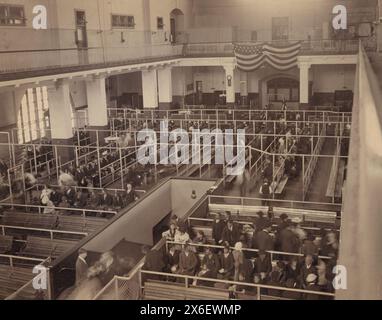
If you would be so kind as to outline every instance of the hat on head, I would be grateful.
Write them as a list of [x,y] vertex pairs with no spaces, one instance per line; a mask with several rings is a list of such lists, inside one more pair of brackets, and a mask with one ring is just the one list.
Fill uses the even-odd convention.
[[309,274],[306,278],[306,282],[308,283],[312,283],[316,281],[317,277],[317,275],[313,274]]
[[288,219],[288,215],[284,213],[283,212],[280,216],[280,219],[284,220]]

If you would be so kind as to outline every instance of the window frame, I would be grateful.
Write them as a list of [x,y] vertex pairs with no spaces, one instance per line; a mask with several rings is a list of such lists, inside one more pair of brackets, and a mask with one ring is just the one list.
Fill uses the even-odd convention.
[[[112,12],[111,17],[111,28],[114,29],[135,29],[136,24],[134,15],[129,15],[113,14]],[[127,23],[125,24],[122,23],[122,19],[120,18],[126,18]],[[117,18],[118,18],[118,24],[114,24],[114,19]],[[131,19],[132,21],[129,20]]]
[[[6,12],[6,16],[0,16],[0,27],[24,27],[26,26],[26,22],[27,20],[25,14],[25,7],[24,5],[12,4],[8,4],[0,3],[0,7],[5,7]],[[21,9],[22,11],[22,17],[10,16],[10,8],[14,8]],[[21,23],[20,24],[14,23],[10,23],[10,21],[15,21],[20,19]],[[5,23],[1,22],[5,20]]]
[[[288,16],[284,16],[286,17],[272,17],[271,24],[272,37],[272,41],[288,41],[290,37],[290,20]],[[277,32],[275,31],[279,31],[281,27],[286,27],[287,33],[285,38],[282,34],[282,37],[279,37]],[[277,19],[282,20],[280,19],[284,19],[288,22],[287,23],[286,25],[276,24],[275,22]]]
[[[164,26],[165,26],[164,22],[164,18],[163,17],[159,17],[158,15],[157,20],[157,30],[164,30]],[[161,24],[160,22],[161,19]]]

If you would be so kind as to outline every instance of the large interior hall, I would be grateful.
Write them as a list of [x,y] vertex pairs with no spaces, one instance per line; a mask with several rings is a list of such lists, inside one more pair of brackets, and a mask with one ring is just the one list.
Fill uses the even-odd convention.
[[0,300],[382,300],[382,196],[382,1],[375,0],[0,0]]

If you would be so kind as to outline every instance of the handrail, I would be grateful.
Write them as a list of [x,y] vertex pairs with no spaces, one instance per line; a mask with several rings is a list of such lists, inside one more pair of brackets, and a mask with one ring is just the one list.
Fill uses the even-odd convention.
[[[34,279],[33,277],[30,281],[29,281],[24,285],[12,294],[6,298],[4,299],[7,300],[12,300],[16,298],[17,298],[18,294],[23,290],[28,287],[33,283]],[[41,265],[42,265],[51,261],[51,257],[49,257],[44,260],[40,261],[42,262],[38,264]],[[50,294],[50,290],[48,289],[48,295]],[[48,287],[49,288],[49,284]]]
[[[343,205],[339,204],[327,203],[323,202],[303,201],[294,200],[274,199],[265,199],[274,202],[284,203],[297,204],[319,205],[324,206],[336,206],[340,208]],[[211,200],[212,198],[221,199],[227,199],[240,200],[242,206],[244,205],[242,204],[245,200],[254,201],[258,201],[265,200],[261,198],[242,197],[234,196],[209,195],[208,195],[210,202]],[[232,204],[226,203],[215,203],[217,205],[230,205]],[[209,204],[213,204],[213,203],[209,202]],[[294,208],[297,209],[299,208]]]
[[[117,211],[113,211],[90,209],[86,209],[70,208],[54,207],[54,210],[63,211],[81,212],[85,217],[87,212],[92,213],[104,213],[117,215]],[[43,210],[47,208],[46,206],[30,205],[21,204],[7,203],[1,203],[2,206],[13,207],[31,208],[35,208],[39,209],[39,213],[41,213],[41,209]]]
[[[340,229],[327,228],[323,228],[311,227],[300,225],[301,230],[302,229],[316,231],[321,231],[322,229],[326,231],[334,231],[339,233],[340,231]],[[188,220],[191,221],[211,222],[215,221],[214,220],[209,218],[203,218],[193,217],[189,217]],[[234,221],[236,223],[244,225],[253,224],[255,224],[255,222],[248,221],[244,220],[237,220],[233,219],[236,217],[231,217]],[[272,224],[272,227],[275,228],[279,225],[276,224]]]
[[[165,276],[173,278],[178,278],[185,279],[186,287],[188,283],[188,279],[190,279],[210,282],[228,284],[243,287],[243,286],[256,288],[258,293],[257,297],[260,301],[261,289],[269,289],[286,291],[293,292],[318,295],[323,296],[334,297],[335,295],[334,293],[330,293],[318,291],[314,291],[302,289],[297,289],[268,285],[250,283],[244,282],[240,282],[228,280],[223,280],[211,278],[207,278],[195,276],[182,275],[178,274],[168,273],[153,271],[144,270],[140,269],[141,274],[148,274],[161,276]],[[123,277],[118,277],[116,279],[125,280]]]
[[34,231],[45,232],[49,233],[51,237],[50,240],[54,240],[53,237],[54,234],[62,234],[75,235],[88,236],[88,233],[86,232],[82,232],[68,231],[51,229],[37,228],[31,227],[27,227],[8,225],[0,224],[0,229],[4,232],[5,229],[10,229],[23,230]]
[[23,260],[32,262],[42,262],[46,260],[42,259],[34,258],[30,257],[18,256],[14,255],[0,254],[0,258],[5,258],[9,259],[10,263],[10,266],[13,267],[13,260]]
[[[265,252],[269,253],[271,257],[271,261],[273,261],[273,255],[280,255],[300,257],[304,257],[305,256],[301,253],[293,253],[280,251],[270,250],[265,250]],[[211,248],[220,249],[224,249],[225,247],[223,246],[207,244],[203,244],[188,242],[187,244],[188,246],[197,247]],[[166,240],[166,247],[168,244],[177,245],[184,245],[185,243]],[[253,252],[258,253],[261,249],[243,248],[242,247],[242,251]],[[318,256],[319,259],[330,260],[332,259],[332,257],[326,256]],[[230,247],[230,249],[234,250],[235,248],[234,247]]]

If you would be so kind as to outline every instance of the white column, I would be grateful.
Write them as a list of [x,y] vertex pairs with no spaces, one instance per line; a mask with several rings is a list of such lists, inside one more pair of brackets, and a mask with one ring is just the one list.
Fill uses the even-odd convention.
[[56,139],[61,140],[69,139],[73,137],[72,124],[72,114],[70,96],[69,84],[66,82],[57,82],[55,86],[48,88],[49,111],[52,139]]
[[108,122],[107,107],[107,101],[106,92],[105,77],[96,78],[90,79],[86,81],[87,100],[88,106],[88,121],[90,127],[103,127],[107,126]]
[[173,98],[172,85],[172,73],[171,68],[166,68],[162,69],[158,69],[158,76],[159,98],[159,106],[165,108],[169,108],[171,103],[172,103]]
[[232,64],[233,65],[228,65],[224,66],[225,72],[226,93],[226,100],[227,104],[234,104],[235,102],[235,87],[234,74],[234,70],[235,66]]
[[142,71],[142,82],[143,100],[143,104],[144,108],[158,108],[158,88],[157,75],[157,71],[158,70],[155,69],[151,70],[146,70]]
[[308,104],[309,102],[309,72],[311,65],[310,63],[299,63],[300,75],[300,104]]

